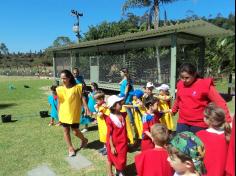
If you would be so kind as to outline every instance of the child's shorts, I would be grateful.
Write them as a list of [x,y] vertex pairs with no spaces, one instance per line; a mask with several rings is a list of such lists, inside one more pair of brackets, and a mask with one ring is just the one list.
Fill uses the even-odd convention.
[[62,123],[61,125],[64,127],[71,127],[73,129],[79,128],[80,123],[79,125],[79,123],[72,124]]

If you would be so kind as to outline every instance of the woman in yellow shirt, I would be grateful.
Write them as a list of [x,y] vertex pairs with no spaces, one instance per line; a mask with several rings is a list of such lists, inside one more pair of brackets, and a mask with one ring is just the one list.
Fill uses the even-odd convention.
[[81,148],[85,147],[88,143],[88,139],[84,137],[84,135],[80,132],[79,127],[80,118],[82,106],[83,103],[83,105],[86,113],[89,113],[88,107],[85,98],[83,97],[82,90],[82,85],[80,84],[76,84],[76,82],[73,75],[72,74],[69,70],[63,70],[60,75],[63,85],[58,87],[56,90],[57,91],[58,99],[58,104],[59,120],[64,128],[64,138],[67,144],[69,152],[69,156],[75,156],[75,149],[72,144],[71,139],[70,132],[70,128],[71,128],[75,136],[81,139]]

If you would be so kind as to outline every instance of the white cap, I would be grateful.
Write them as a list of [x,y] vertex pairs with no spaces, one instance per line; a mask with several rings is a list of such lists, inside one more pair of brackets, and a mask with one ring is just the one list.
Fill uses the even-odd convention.
[[157,87],[157,90],[160,90],[158,91],[162,90],[166,91],[170,89],[168,85],[166,84],[162,84],[161,86]]
[[152,82],[148,82],[146,86],[148,88],[154,87],[153,88],[155,87],[153,83]]
[[115,103],[119,102],[125,98],[121,97],[118,97],[117,95],[113,95],[109,97],[108,96],[107,103],[108,108],[111,108]]

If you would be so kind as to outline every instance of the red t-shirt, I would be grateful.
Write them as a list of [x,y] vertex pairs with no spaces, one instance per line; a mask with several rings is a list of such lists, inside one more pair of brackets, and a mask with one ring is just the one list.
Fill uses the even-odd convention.
[[154,113],[156,114],[144,114],[143,118],[142,116],[143,124],[143,132],[141,144],[141,151],[145,151],[145,150],[154,148],[154,144],[149,136],[146,135],[145,132],[146,131],[150,132],[151,130],[151,126],[157,123],[160,123],[159,119],[160,117],[159,113]]
[[226,164],[226,172],[227,174],[225,175],[230,176],[235,176],[235,118],[234,116],[233,125],[232,132],[231,134],[230,141],[228,149],[227,159]]
[[214,132],[208,132],[209,128],[208,130],[202,130],[196,133],[197,136],[201,139],[204,144],[205,150],[206,150],[204,158],[204,162],[207,172],[206,176],[224,176],[225,174],[225,168],[227,155],[228,145],[224,133],[220,134],[218,134]]
[[150,149],[143,152],[142,153],[135,156],[135,162],[137,173],[138,176],[173,176],[174,172],[170,165],[168,161],[167,162],[168,155],[167,151],[163,148],[158,149],[156,148],[152,149]]
[[213,102],[224,110],[226,114],[226,120],[231,123],[231,119],[227,105],[223,98],[221,97],[214,87],[214,85],[212,79],[208,78],[205,79],[198,79],[190,86],[185,86],[183,82],[184,81],[179,81],[177,85],[177,94],[175,102],[173,107],[172,110],[173,113],[179,112],[179,116],[178,123],[183,123],[188,125],[201,127],[205,128],[209,127],[205,124],[204,120],[204,111],[206,106],[211,102]]

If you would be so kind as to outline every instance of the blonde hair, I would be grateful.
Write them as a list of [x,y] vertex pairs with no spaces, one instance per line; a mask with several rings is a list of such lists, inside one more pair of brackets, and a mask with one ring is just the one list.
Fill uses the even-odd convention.
[[168,130],[166,126],[162,124],[154,124],[151,128],[151,134],[153,138],[155,144],[163,147],[166,143],[167,145],[167,143],[169,139],[169,135]]
[[225,118],[225,114],[224,110],[219,107],[217,107],[214,103],[210,103],[205,109],[204,113],[205,117],[209,122],[212,128],[213,127],[215,129],[219,129],[223,128],[224,130],[227,142],[229,142],[230,139],[231,129],[230,125],[227,123],[226,122]]
[[93,96],[95,100],[101,99],[105,99],[105,95],[104,92],[103,92],[99,90],[99,91],[96,92],[94,96]]

